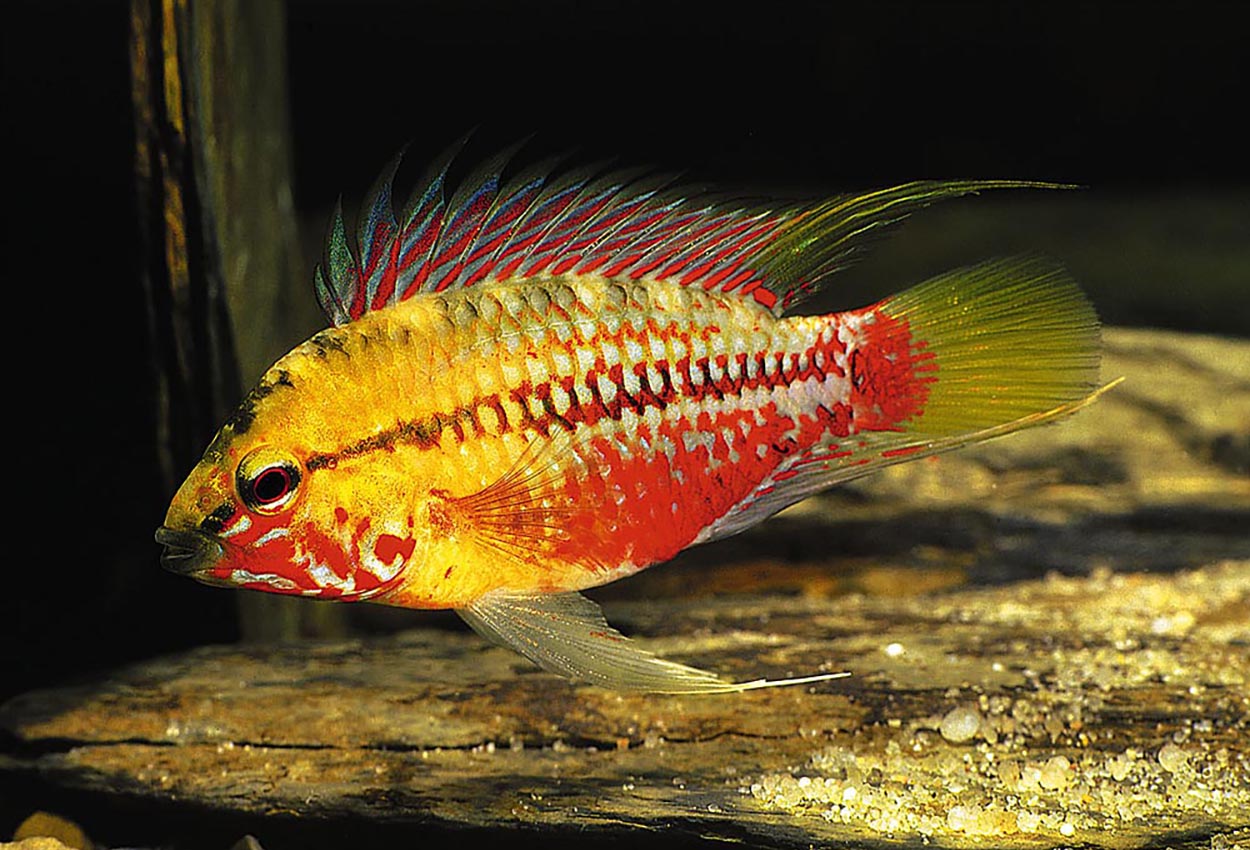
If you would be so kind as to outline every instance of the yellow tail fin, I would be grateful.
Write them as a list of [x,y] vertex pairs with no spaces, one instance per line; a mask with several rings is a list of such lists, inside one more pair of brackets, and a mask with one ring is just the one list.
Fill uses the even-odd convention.
[[946,273],[883,301],[876,309],[891,317],[907,321],[914,347],[932,355],[935,369],[922,412],[906,426],[909,432],[940,437],[993,428],[1070,405],[1090,395],[1098,385],[1100,333],[1096,313],[1077,285],[1061,267],[1042,258],[1021,258],[992,261]]

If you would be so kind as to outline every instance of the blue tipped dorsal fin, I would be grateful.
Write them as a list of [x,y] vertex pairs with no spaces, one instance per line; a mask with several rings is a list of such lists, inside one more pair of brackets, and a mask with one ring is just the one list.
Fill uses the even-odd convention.
[[885,189],[809,202],[790,203],[730,196],[701,187],[674,185],[676,177],[638,169],[609,169],[603,164],[556,173],[557,159],[543,160],[505,180],[503,174],[521,144],[500,151],[463,180],[448,201],[446,194],[447,171],[467,137],[437,158],[398,217],[394,211],[391,185],[401,157],[387,165],[369,193],[357,235],[358,252],[350,247],[340,205],[332,218],[323,261],[313,275],[317,298],[336,326],[420,294],[544,275],[596,275],[628,279],[663,279],[739,295],[779,314],[817,289],[831,275],[851,264],[870,242],[913,213],[935,202],[993,188],[1057,188],[1054,184],[996,180],[919,181]]

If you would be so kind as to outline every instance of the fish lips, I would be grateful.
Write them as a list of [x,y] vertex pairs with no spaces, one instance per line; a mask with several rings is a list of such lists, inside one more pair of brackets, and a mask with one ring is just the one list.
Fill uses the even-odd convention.
[[159,559],[165,569],[178,574],[192,577],[202,581],[213,583],[211,572],[221,562],[225,555],[225,548],[221,542],[201,532],[160,527],[155,534],[155,541],[165,547]]

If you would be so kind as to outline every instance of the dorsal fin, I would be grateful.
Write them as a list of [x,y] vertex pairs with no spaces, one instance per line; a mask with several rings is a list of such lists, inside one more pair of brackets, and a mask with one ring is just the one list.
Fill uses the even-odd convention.
[[737,197],[694,186],[674,186],[674,176],[598,165],[553,174],[558,162],[550,158],[520,171],[507,182],[502,176],[520,144],[494,155],[460,183],[448,201],[445,186],[448,169],[464,140],[436,160],[397,219],[393,209],[392,181],[401,157],[388,164],[367,197],[353,253],[339,205],[331,222],[323,262],[314,273],[318,301],[336,325],[420,294],[547,274],[664,279],[742,295],[779,314],[817,289],[827,277],[852,263],[871,241],[912,213],[938,201],[995,188],[1054,188],[1054,184],[993,180],[920,181],[881,190],[811,202],[790,203]]

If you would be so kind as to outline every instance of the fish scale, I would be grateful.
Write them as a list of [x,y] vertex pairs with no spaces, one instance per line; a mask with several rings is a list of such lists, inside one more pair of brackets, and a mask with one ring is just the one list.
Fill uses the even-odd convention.
[[443,188],[450,155],[444,156],[398,217],[391,206],[392,163],[371,192],[354,249],[337,211],[314,288],[333,325],[280,359],[228,420],[175,496],[156,539],[166,546],[163,565],[207,583],[327,599],[455,610],[474,628],[553,672],[617,689],[710,694],[824,680],[840,674],[738,683],[648,654],[608,625],[595,604],[578,593],[666,561],[688,546],[736,534],[814,492],[888,466],[1058,420],[1097,398],[1098,324],[1092,308],[1058,265],[1035,258],[991,261],[946,273],[863,309],[813,317],[782,315],[858,255],[869,239],[929,203],[978,191],[1043,185],[1000,181],[927,181],[806,203],[774,203],[683,189],[664,176],[583,168],[548,177],[549,162],[504,179],[507,153],[478,168],[447,201]]

